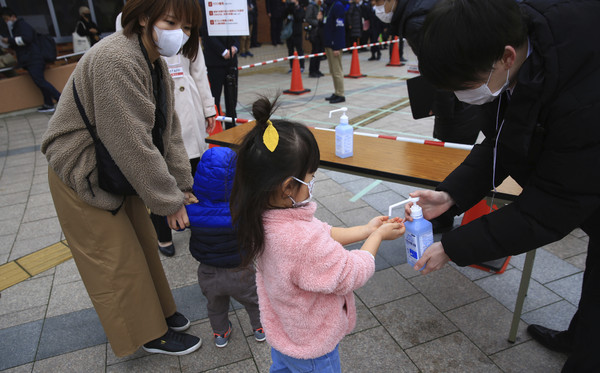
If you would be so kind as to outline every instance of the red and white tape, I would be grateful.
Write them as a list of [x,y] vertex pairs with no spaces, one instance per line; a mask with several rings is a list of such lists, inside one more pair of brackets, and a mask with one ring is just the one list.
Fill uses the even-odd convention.
[[[470,151],[473,147],[473,145],[469,145],[447,142],[432,140],[419,139],[401,136],[393,136],[376,134],[368,133],[364,132],[354,131],[354,135],[378,138],[407,142],[441,147],[459,149],[468,150]],[[224,122],[232,123],[232,117],[218,116],[217,115],[216,120]],[[335,132],[335,129],[309,126],[311,128],[324,131]],[[235,118],[236,122],[241,124],[249,122],[251,120],[239,118]]]
[[[297,57],[292,56],[284,57],[257,63],[242,66],[238,67],[238,70],[241,70],[275,63],[294,59]],[[399,39],[395,40],[382,42],[378,42],[354,47],[354,46],[342,49],[343,52],[356,49],[367,48],[372,46],[390,44],[399,42]],[[318,53],[314,54],[310,54],[306,55],[298,56],[297,59],[303,59],[324,56],[326,53]]]

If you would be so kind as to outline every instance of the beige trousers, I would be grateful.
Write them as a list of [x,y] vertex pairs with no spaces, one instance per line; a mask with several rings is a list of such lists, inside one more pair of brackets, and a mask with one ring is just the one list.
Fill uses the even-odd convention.
[[334,94],[341,97],[344,97],[344,78],[342,62],[342,53],[340,50],[340,55],[336,57],[333,53],[333,49],[329,48],[325,48],[325,52],[329,68],[331,74],[333,79],[334,89]]
[[83,202],[73,190],[63,183],[53,170],[49,167],[48,176],[50,189],[61,226],[84,284],[102,324],[115,355],[122,356],[132,354],[142,345],[165,334],[167,330],[166,317],[171,316],[177,309],[158,254],[156,234],[143,201],[137,196],[126,197],[122,207],[116,215]]

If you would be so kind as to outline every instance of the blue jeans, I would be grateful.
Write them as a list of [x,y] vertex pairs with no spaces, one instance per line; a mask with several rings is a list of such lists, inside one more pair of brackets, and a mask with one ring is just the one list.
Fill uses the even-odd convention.
[[281,373],[288,372],[297,373],[320,372],[328,373],[330,372],[341,373],[341,367],[338,346],[334,350],[320,357],[312,359],[298,359],[285,355],[273,348],[271,348],[271,355],[273,363],[270,368],[270,373]]

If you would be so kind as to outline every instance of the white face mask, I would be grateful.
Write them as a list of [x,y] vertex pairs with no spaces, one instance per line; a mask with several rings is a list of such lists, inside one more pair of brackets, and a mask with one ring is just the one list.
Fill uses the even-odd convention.
[[507,75],[505,84],[496,92],[492,93],[488,86],[489,81],[491,77],[493,70],[492,70],[489,75],[486,83],[479,87],[473,89],[457,91],[454,92],[456,96],[459,100],[468,104],[475,105],[481,105],[492,101],[496,98],[508,87],[509,83],[509,76],[510,70],[507,71]]
[[156,43],[159,52],[161,56],[169,57],[173,56],[178,53],[181,48],[182,48],[189,38],[181,29],[173,30],[164,30],[154,26],[158,41]]
[[6,21],[6,23],[9,29],[12,29],[12,27],[14,23],[14,21],[10,20],[8,21]]
[[376,5],[375,7],[374,5],[375,13],[376,17],[380,19],[382,22],[386,23],[390,23],[392,19],[393,15],[393,12],[386,13],[385,10],[385,6],[383,5]]
[[291,199],[292,203],[292,207],[296,208],[297,207],[302,207],[307,205],[312,200],[313,196],[313,188],[315,180],[314,178],[308,183],[305,182],[295,177],[291,177],[300,183],[305,185],[308,186],[309,196],[308,198],[303,201],[299,202],[296,202],[291,196],[287,196]]

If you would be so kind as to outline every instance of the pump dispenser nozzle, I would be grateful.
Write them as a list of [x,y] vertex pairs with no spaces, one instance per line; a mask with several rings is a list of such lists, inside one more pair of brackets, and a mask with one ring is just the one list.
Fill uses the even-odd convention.
[[331,119],[332,113],[340,111],[344,111],[343,112],[342,116],[345,116],[348,109],[347,107],[342,107],[342,108],[330,111],[329,114],[329,119],[330,117]]
[[[391,219],[392,215],[392,210],[393,208],[404,204],[410,202],[415,202],[415,204],[413,207],[416,206],[416,202],[419,201],[419,197],[412,197],[405,200],[389,206],[389,210],[388,215]],[[412,207],[411,209],[412,212]]]

